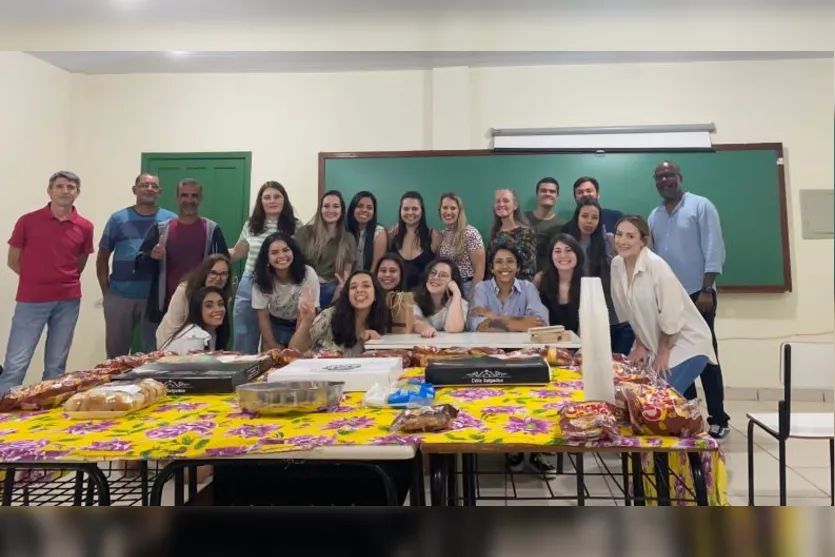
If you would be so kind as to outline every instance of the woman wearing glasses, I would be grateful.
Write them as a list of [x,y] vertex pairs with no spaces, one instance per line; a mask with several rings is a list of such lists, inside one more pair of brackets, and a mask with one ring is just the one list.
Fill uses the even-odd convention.
[[434,260],[428,265],[422,282],[415,290],[414,297],[415,332],[426,338],[434,337],[438,331],[445,331],[451,333],[463,332],[468,312],[468,303],[463,297],[463,288],[461,276],[457,266],[449,259],[440,258]]
[[224,299],[229,300],[231,292],[230,269],[230,260],[224,255],[215,254],[209,256],[180,283],[172,296],[169,307],[156,331],[157,347],[161,346],[171,338],[185,323],[188,317],[190,297],[203,287],[215,287],[223,291]]

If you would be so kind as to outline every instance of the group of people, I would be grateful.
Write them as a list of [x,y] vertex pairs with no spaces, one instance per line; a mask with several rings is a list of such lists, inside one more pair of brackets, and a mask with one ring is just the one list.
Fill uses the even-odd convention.
[[[462,197],[448,192],[437,201],[442,230],[429,228],[423,197],[416,191],[402,195],[397,224],[388,230],[379,223],[375,195],[359,191],[347,205],[339,191],[328,191],[320,198],[315,216],[304,226],[297,218],[286,189],[274,180],[261,185],[250,217],[231,249],[216,222],[200,215],[203,187],[193,178],[177,184],[177,215],[157,206],[162,188],[156,175],[140,174],[133,185],[135,204],[111,215],[99,242],[96,271],[103,298],[107,358],[130,353],[138,329],[144,350],[163,349],[184,353],[194,349],[233,349],[246,353],[284,346],[301,351],[338,349],[349,355],[363,352],[365,342],[391,331],[392,313],[386,301],[389,292],[413,292],[414,332],[428,338],[439,333],[525,331],[535,326],[560,325],[579,334],[579,302],[582,276],[599,277],[607,298],[613,350],[668,376],[671,386],[694,399],[696,378],[702,377],[712,436],[722,440],[729,432],[713,323],[716,309],[715,279],[722,271],[724,248],[717,208],[707,199],[682,189],[683,175],[676,163],[665,161],[656,167],[653,177],[661,202],[646,219],[600,206],[600,185],[594,177],[577,178],[573,188],[575,211],[567,223],[554,212],[561,191],[557,180],[545,177],[536,184],[537,208],[524,214],[512,189],[495,191],[492,226],[486,239],[467,221]],[[79,177],[69,172],[57,172],[48,180],[49,205],[19,218],[9,243],[8,265],[20,278],[0,393],[22,382],[44,327],[47,331],[44,379],[63,374],[79,312],[80,276],[93,249],[93,225],[73,207],[82,187]],[[243,274],[235,289],[232,264],[245,259]]]

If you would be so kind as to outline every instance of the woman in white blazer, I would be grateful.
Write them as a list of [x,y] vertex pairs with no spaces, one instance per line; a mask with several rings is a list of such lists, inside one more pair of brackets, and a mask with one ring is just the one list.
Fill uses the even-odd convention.
[[611,285],[614,307],[621,321],[628,321],[635,332],[636,340],[628,359],[641,366],[648,365],[657,373],[663,375],[674,389],[682,394],[700,375],[708,362],[717,363],[709,328],[668,264],[659,256],[649,249],[649,228],[647,222],[639,215],[625,215],[617,224],[614,239],[617,255],[612,262]]

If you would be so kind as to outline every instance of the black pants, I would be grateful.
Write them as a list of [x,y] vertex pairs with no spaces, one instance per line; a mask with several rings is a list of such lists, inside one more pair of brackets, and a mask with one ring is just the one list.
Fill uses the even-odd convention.
[[[724,411],[724,387],[720,364],[708,363],[700,377],[704,391],[709,416],[708,424],[727,428],[730,418]],[[718,345],[714,328],[717,304],[717,295],[713,292],[714,309],[708,312],[700,312],[710,330],[714,349],[718,362]],[[685,397],[691,400],[697,397],[695,382],[685,393]],[[690,295],[695,304],[701,292],[697,292]]]

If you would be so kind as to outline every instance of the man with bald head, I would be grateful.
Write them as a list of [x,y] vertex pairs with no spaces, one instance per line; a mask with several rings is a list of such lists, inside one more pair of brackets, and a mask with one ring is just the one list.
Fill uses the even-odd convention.
[[[648,219],[651,235],[652,249],[668,263],[701,313],[711,331],[714,349],[718,357],[718,346],[714,328],[717,300],[715,285],[716,277],[721,274],[725,257],[725,251],[719,215],[715,206],[708,198],[682,190],[683,176],[678,164],[670,161],[663,161],[655,167],[654,181],[662,203],[652,211]],[[724,409],[724,389],[720,366],[708,363],[701,376],[708,410],[711,436],[718,440],[724,440],[729,434],[729,418]],[[696,398],[696,390],[693,384],[684,395],[691,399]]]

